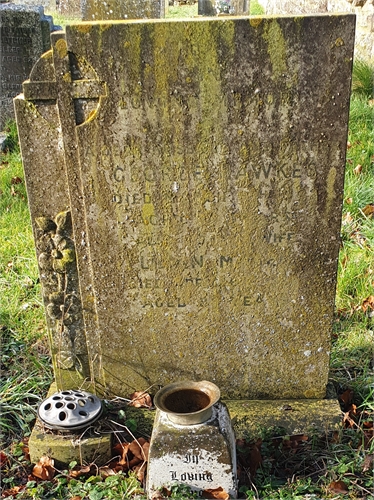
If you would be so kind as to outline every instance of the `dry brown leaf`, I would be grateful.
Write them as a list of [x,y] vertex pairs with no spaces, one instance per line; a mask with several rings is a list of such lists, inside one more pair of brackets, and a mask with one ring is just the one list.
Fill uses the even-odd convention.
[[152,401],[151,397],[148,393],[140,391],[138,391],[130,395],[131,402],[129,404],[130,406],[139,407],[151,408],[152,406]]
[[362,471],[365,472],[370,471],[368,470],[373,470],[374,455],[373,454],[371,455],[366,455],[365,457]]
[[361,306],[363,311],[366,312],[369,308],[373,310],[374,310],[374,295],[371,295],[363,301],[362,306]]
[[263,440],[259,439],[252,446],[250,451],[249,458],[250,464],[249,462],[249,467],[250,473],[252,478],[254,478],[257,470],[260,465],[261,465],[262,461],[261,449],[262,441]]
[[105,479],[110,476],[116,475],[116,472],[111,468],[107,466],[103,466],[99,468],[99,475],[104,479]]
[[72,497],[68,500],[82,500],[82,497],[80,496],[75,496],[73,497]]
[[222,487],[218,487],[220,488],[211,489],[207,489],[203,491],[202,497],[208,499],[214,499],[229,500],[229,498],[230,498],[228,493],[224,491]]
[[365,216],[369,217],[374,215],[374,203],[372,203],[367,205],[362,209],[362,211]]
[[353,170],[354,174],[357,175],[361,174],[362,170],[362,168],[363,168],[361,164],[358,164]]
[[348,225],[352,223],[353,222],[353,218],[349,211],[343,216],[342,223],[344,225]]
[[3,491],[2,490],[2,494],[1,498],[15,497],[23,488],[24,490],[24,486],[15,486],[11,488]]
[[54,464],[54,460],[49,457],[45,456],[42,456],[39,461],[34,467],[32,472],[33,476],[34,476],[43,480],[52,480],[55,474]]
[[6,466],[8,462],[8,457],[4,452],[0,451],[0,467],[2,468]]
[[340,480],[338,481],[332,481],[328,487],[329,490],[335,493],[342,494],[348,492],[348,488],[345,482],[344,482]]
[[[148,456],[149,444],[144,438],[140,437],[138,440],[134,440],[133,442],[129,444],[129,451],[131,451],[135,457],[141,460],[142,461],[146,461]],[[145,451],[144,449],[145,446]]]
[[119,464],[124,465],[128,465],[129,461],[128,452],[130,444],[131,443],[122,443],[121,450],[121,459],[119,460]]
[[353,199],[350,197],[345,199],[345,203],[349,205],[353,203]]
[[138,480],[139,481],[143,484],[144,480],[146,468],[145,462],[142,463],[144,464],[136,466],[132,469],[135,473]]
[[19,177],[13,177],[11,180],[11,185],[19,184],[23,182],[23,180]]
[[91,466],[89,465],[85,465],[87,466],[75,466],[69,473],[69,477],[76,478],[78,478],[91,472]]
[[353,392],[351,389],[347,389],[346,391],[339,396],[339,398],[344,404],[346,408],[350,405],[353,399]]
[[172,492],[165,487],[163,487],[162,491],[157,491],[152,495],[152,499],[150,500],[162,500],[166,498],[170,497],[171,493]]

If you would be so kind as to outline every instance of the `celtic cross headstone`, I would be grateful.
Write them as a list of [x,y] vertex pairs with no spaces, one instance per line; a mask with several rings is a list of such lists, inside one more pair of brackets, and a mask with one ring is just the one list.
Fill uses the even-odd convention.
[[39,60],[15,105],[57,381],[65,389],[86,380],[87,387],[103,394],[124,396],[130,392],[183,379],[210,380],[218,385],[225,399],[322,399],[326,392],[336,278],[354,32],[354,16],[333,16],[234,18],[177,21],[80,23],[66,27],[66,36],[52,36],[52,49]]

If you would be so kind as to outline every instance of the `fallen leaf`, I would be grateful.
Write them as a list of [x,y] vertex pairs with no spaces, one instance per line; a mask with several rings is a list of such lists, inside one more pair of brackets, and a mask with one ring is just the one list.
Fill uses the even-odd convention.
[[329,490],[335,493],[342,494],[348,492],[348,488],[345,482],[344,482],[340,480],[338,481],[332,481],[328,487]]
[[219,499],[226,500],[230,499],[228,493],[224,491],[222,487],[218,487],[220,488],[211,489],[207,489],[203,491],[202,496],[203,498],[210,499]]
[[32,472],[33,476],[34,476],[43,480],[52,480],[55,474],[54,464],[54,460],[49,457],[45,456],[42,456],[39,461],[34,467]]
[[15,497],[23,488],[24,490],[24,486],[15,486],[11,488],[3,491],[2,492],[1,498]]
[[84,475],[86,475],[90,473],[91,471],[91,466],[89,465],[85,465],[87,466],[75,466],[69,473],[69,477],[74,478],[78,478]]
[[145,473],[146,469],[145,462],[142,463],[144,464],[136,466],[132,469],[136,476],[139,482],[143,483],[144,481]]
[[75,496],[73,497],[72,497],[68,500],[82,500],[82,497],[80,496]]
[[169,490],[165,487],[163,487],[161,491],[156,491],[152,496],[151,500],[162,500],[171,496],[171,490]]
[[374,203],[372,203],[367,205],[362,209],[362,211],[365,216],[369,217],[374,215]]
[[129,446],[129,451],[131,451],[135,457],[141,460],[142,461],[146,461],[148,458],[149,444],[144,438],[140,437],[138,440],[134,440]]
[[8,462],[8,457],[4,452],[0,451],[0,466],[1,468],[5,467]]
[[362,306],[361,306],[363,311],[366,312],[368,308],[374,310],[374,295],[371,295],[363,301]]
[[352,145],[351,144],[348,140],[347,142],[347,149],[350,149]]
[[371,455],[366,455],[364,461],[363,467],[362,470],[363,472],[367,472],[369,470],[373,470],[374,455],[373,454]]
[[105,479],[110,476],[116,475],[116,473],[111,467],[105,466],[103,466],[99,468],[99,475],[104,479]]
[[358,164],[353,170],[353,171],[355,175],[359,175],[362,171],[362,167],[363,169],[362,165]]
[[130,395],[131,403],[130,401],[129,406],[150,408],[152,407],[152,401],[151,397],[148,393],[140,391],[138,391]]
[[131,443],[122,443],[121,454],[121,459],[119,460],[119,464],[124,465],[128,465],[129,461],[128,452],[130,444]]
[[348,225],[352,223],[353,222],[353,218],[349,211],[343,217],[342,221],[342,225]]
[[11,185],[19,184],[23,182],[23,180],[19,177],[13,177],[11,180]]
[[346,391],[339,396],[339,400],[341,400],[344,404],[345,406],[345,410],[346,412],[353,399],[353,392],[351,389],[347,389]]
[[353,198],[349,197],[350,198],[346,198],[345,201],[346,204],[351,205],[353,202]]

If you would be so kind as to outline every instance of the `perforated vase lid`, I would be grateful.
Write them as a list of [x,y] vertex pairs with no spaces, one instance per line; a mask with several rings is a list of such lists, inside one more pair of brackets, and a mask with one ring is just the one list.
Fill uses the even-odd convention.
[[58,430],[75,430],[87,427],[94,422],[101,416],[103,409],[101,400],[93,394],[84,391],[76,390],[63,390],[55,393],[41,403],[38,409],[38,415],[40,419],[48,428]]

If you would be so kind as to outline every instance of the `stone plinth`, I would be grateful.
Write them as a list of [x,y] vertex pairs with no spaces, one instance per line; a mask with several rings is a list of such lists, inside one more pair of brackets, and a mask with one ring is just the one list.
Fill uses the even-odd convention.
[[171,423],[165,412],[157,410],[150,446],[147,473],[147,492],[149,499],[161,487],[166,485],[181,484],[187,485],[194,491],[198,491],[204,499],[204,490],[221,488],[229,494],[231,498],[236,498],[237,483],[236,476],[236,459],[235,440],[227,407],[221,403],[217,403],[213,408],[212,418],[202,424],[188,425],[179,425]]

